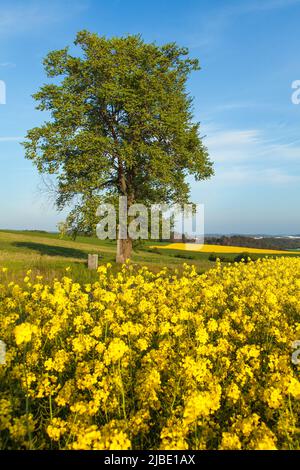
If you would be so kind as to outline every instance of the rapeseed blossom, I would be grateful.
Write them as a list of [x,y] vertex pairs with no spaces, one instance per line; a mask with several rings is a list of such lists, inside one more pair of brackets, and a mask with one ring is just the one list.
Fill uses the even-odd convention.
[[99,267],[97,282],[83,285],[73,282],[70,270],[60,279],[47,284],[41,276],[34,277],[29,270],[22,284],[7,281],[6,270],[0,270],[0,339],[6,343],[6,361],[0,367],[0,449],[95,449],[99,450],[154,449],[192,450],[205,449],[300,449],[300,369],[292,360],[292,343],[300,338],[300,260],[296,258],[277,258],[222,266],[218,261],[214,268],[202,275],[197,275],[195,268],[185,265],[182,273],[168,273],[166,268],[155,274],[144,267],[138,269],[130,264],[124,265],[121,272],[114,274],[109,265]]

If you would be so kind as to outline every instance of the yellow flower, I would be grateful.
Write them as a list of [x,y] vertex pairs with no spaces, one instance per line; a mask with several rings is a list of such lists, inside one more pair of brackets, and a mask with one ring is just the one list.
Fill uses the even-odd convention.
[[106,364],[115,363],[123,357],[124,355],[128,350],[128,346],[122,340],[116,338],[116,339],[112,340],[107,350],[104,355],[104,361]]
[[232,383],[228,389],[227,392],[228,399],[229,397],[233,402],[234,403],[240,398],[241,394],[241,392],[238,386],[234,383]]
[[261,439],[256,442],[255,446],[255,450],[277,450],[277,448],[275,444],[273,439],[267,436],[263,436]]
[[236,434],[232,434],[228,432],[223,432],[222,435],[222,440],[221,447],[219,447],[223,450],[240,450],[241,448],[241,443],[238,436]]
[[[233,264],[219,262],[203,275],[198,275],[193,267],[184,265],[171,272],[165,268],[154,274],[145,267],[139,268],[127,262],[117,274],[109,270],[110,266],[100,266],[97,281],[82,285],[66,276],[49,282],[40,277],[21,285],[7,281],[3,275],[0,284],[0,340],[6,344],[6,364],[0,364],[1,395],[0,402],[0,448],[9,448],[126,450],[130,448],[187,450],[198,449],[300,449],[298,434],[300,410],[300,389],[299,370],[293,362],[291,344],[300,339],[300,258],[284,257]],[[25,396],[28,410],[25,416]]]
[[32,335],[37,333],[38,330],[36,325],[31,324],[27,322],[25,322],[21,324],[16,326],[14,330],[15,337],[16,343],[17,345],[21,345],[23,343],[27,343],[31,341],[32,337]]
[[198,418],[203,417],[207,417],[215,411],[220,407],[220,400],[221,392],[220,387],[216,387],[214,394],[209,392],[195,392],[187,399],[183,416],[185,423],[190,423],[195,422]]
[[47,433],[51,439],[55,441],[59,441],[62,436],[66,433],[67,429],[67,423],[61,419],[59,418],[53,418],[50,423],[47,427]]
[[291,377],[289,385],[287,390],[294,398],[299,400],[300,398],[300,384],[299,380],[293,377]]
[[276,409],[280,407],[282,403],[282,398],[283,400],[282,394],[280,390],[273,387],[264,391],[264,398],[268,404],[270,408],[272,408]]

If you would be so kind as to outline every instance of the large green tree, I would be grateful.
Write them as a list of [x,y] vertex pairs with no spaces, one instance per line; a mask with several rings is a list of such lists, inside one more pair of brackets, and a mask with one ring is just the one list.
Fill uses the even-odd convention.
[[[37,109],[50,113],[49,121],[29,131],[24,144],[27,158],[31,159],[41,173],[57,175],[57,205],[60,210],[68,205],[74,204],[68,220],[73,230],[92,230],[97,222],[96,211],[99,202],[111,202],[121,195],[127,196],[129,206],[137,202],[149,205],[157,203],[181,203],[189,201],[189,186],[186,180],[187,175],[193,175],[197,181],[209,178],[213,173],[211,161],[199,135],[199,123],[193,122],[192,99],[186,89],[187,80],[191,72],[200,69],[198,60],[189,58],[187,49],[172,43],[161,46],[145,43],[140,36],[115,37],[108,39],[86,31],[80,31],[74,43],[82,49],[78,56],[72,56],[67,48],[49,53],[43,63],[48,77],[56,79],[52,83],[46,84],[33,96],[38,102]],[[131,253],[132,244],[130,239],[118,242],[117,261],[124,261]]]

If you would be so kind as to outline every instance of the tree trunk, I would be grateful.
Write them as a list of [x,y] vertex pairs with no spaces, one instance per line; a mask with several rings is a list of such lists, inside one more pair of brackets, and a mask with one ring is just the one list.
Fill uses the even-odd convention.
[[[133,246],[132,240],[129,235],[127,230],[127,239],[119,239],[119,227],[118,225],[117,234],[117,244],[116,263],[125,263],[127,259],[131,259],[132,249],[132,244]],[[134,196],[132,192],[128,192],[127,182],[125,177],[124,170],[123,166],[121,161],[119,159],[118,168],[118,174],[120,194],[127,197],[127,204],[126,211],[127,211],[129,207],[133,204],[134,200]],[[126,213],[127,223],[128,223],[131,217],[127,217],[127,213]]]
[[119,263],[125,263],[127,259],[130,259],[132,251],[132,239],[128,237],[127,239],[117,239],[117,247],[116,262]]

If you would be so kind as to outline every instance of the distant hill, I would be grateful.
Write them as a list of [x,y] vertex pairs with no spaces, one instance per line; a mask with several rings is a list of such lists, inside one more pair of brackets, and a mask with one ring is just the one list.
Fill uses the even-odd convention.
[[256,235],[247,236],[243,235],[225,235],[217,236],[205,235],[205,243],[213,245],[234,246],[239,246],[253,248],[269,249],[288,250],[295,250],[300,249],[300,235],[286,235],[278,236]]

